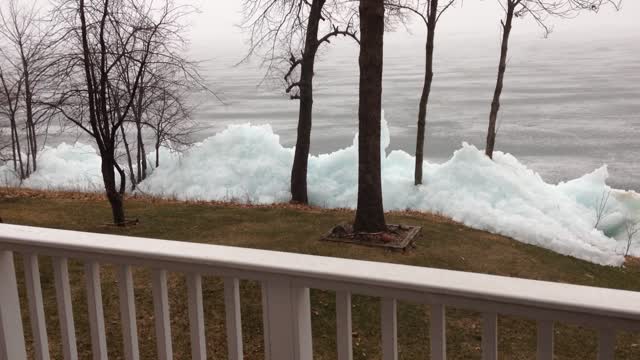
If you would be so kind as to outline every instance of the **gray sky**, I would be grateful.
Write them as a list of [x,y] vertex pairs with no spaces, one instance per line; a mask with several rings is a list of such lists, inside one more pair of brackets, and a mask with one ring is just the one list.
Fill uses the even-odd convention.
[[[241,20],[241,0],[197,0],[192,3],[201,9],[201,13],[193,17],[191,30],[192,50],[199,55],[214,56],[240,54],[245,47],[245,37],[236,26]],[[585,12],[573,19],[549,19],[554,29],[550,41],[574,40],[579,41],[588,41],[594,39],[618,38],[622,37],[640,40],[640,0],[624,0],[621,12],[616,12],[609,8],[601,10],[599,14]],[[467,39],[498,39],[500,32],[500,20],[504,14],[496,0],[465,0],[462,6],[458,5],[443,16],[439,25],[438,35],[440,41]],[[514,27],[513,40],[535,39],[541,37],[542,31],[529,19],[518,20]],[[386,42],[400,43],[423,41],[423,26],[415,20],[412,29],[412,33],[408,34],[402,29],[396,33],[387,35]]]

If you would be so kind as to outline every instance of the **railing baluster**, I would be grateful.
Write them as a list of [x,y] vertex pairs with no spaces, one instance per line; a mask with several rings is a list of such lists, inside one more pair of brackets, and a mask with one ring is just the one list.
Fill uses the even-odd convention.
[[130,265],[121,265],[118,270],[119,300],[120,298],[120,312],[123,341],[124,351],[125,360],[139,360],[139,348],[137,328],[135,300],[132,269]]
[[188,304],[188,308],[190,324],[191,348],[192,360],[206,360],[206,346],[202,290],[202,278],[200,274],[190,273],[187,276]]
[[351,293],[347,292],[339,291],[336,294],[336,307],[337,335],[337,360],[352,360],[353,356],[352,345],[352,316]]
[[554,326],[552,321],[541,321],[543,320],[537,322],[537,360],[553,360],[554,346],[554,337],[553,330]]
[[28,301],[30,322],[31,326],[35,352],[35,358],[39,360],[49,360],[49,348],[44,310],[40,277],[38,258],[36,254],[29,253],[24,255],[24,264],[25,282]]
[[496,360],[498,352],[497,319],[497,313],[483,313],[482,318],[482,360]]
[[167,283],[167,271],[165,270],[154,269],[153,272],[152,287],[154,307],[157,350],[157,358],[160,360],[170,360],[173,358],[171,334],[170,318]]
[[66,258],[61,258],[55,257],[52,259],[53,263],[56,297],[59,320],[63,353],[65,360],[76,360],[78,359],[73,311],[68,270],[68,262]]
[[14,263],[12,251],[0,251],[0,290],[0,330],[0,359],[4,359],[19,360],[26,359],[26,351],[20,307]]
[[226,328],[227,334],[228,356],[228,360],[243,360],[243,344],[241,322],[241,311],[239,287],[239,280],[234,278],[224,278],[224,285],[225,308],[226,316]]
[[600,329],[598,332],[598,360],[614,360],[616,341],[616,334],[615,330],[611,329]]
[[312,344],[310,302],[310,294],[309,289],[293,285],[290,280],[269,280],[262,283],[263,317],[265,340],[265,360],[311,360],[313,355]]
[[395,299],[385,298],[381,298],[381,324],[382,346],[382,360],[398,360],[397,337],[397,302]]
[[431,304],[430,329],[430,338],[431,360],[446,360],[446,329],[445,306],[441,304]]
[[94,360],[107,360],[107,352],[105,330],[103,307],[101,290],[100,269],[100,265],[94,261],[85,262],[85,271],[87,291],[89,319],[91,338],[92,351]]

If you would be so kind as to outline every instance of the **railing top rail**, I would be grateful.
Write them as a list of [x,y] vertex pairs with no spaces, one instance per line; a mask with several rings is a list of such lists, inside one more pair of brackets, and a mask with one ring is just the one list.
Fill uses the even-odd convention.
[[492,301],[555,310],[560,310],[640,321],[640,292],[591,287],[456,271],[404,265],[300,254],[215,245],[91,233],[12,225],[0,224],[0,247],[7,249],[14,247],[29,248],[46,255],[48,250],[68,253],[69,257],[80,254],[104,255],[150,261],[181,263],[254,272],[348,283],[414,291],[436,295],[446,295],[478,300]]

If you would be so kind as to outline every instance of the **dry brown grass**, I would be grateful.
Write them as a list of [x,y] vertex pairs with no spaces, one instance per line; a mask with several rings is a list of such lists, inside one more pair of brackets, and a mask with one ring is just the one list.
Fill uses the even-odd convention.
[[[101,194],[0,189],[0,215],[9,223],[227,245],[424,266],[640,291],[640,266],[617,268],[600,266],[514,241],[508,238],[469,228],[441,216],[409,212],[388,213],[389,222],[423,226],[424,230],[415,250],[406,253],[317,241],[332,225],[354,219],[350,210],[330,210],[284,204],[272,206],[249,206],[203,202],[184,202],[139,196],[127,198],[128,215],[140,219],[139,225],[124,228],[106,227],[110,211]],[[354,338],[354,359],[380,359],[379,336],[379,299],[355,295],[353,304]],[[401,359],[424,359],[428,353],[428,307],[417,304],[399,303],[399,344]],[[450,308],[447,319],[449,358],[454,359],[480,358],[480,314]],[[315,359],[335,359],[335,306],[332,292],[312,291],[312,300]],[[208,276],[204,282],[207,346],[211,358],[226,359],[226,350],[221,280]],[[530,359],[535,357],[535,325],[527,319],[500,317],[499,347],[502,359]],[[262,359],[260,287],[255,282],[242,282],[241,289],[244,341],[247,359]],[[148,269],[135,269],[135,286],[142,359],[155,359],[152,300]],[[183,274],[170,274],[171,318],[176,359],[189,359],[189,343],[185,284]],[[593,330],[560,324],[556,329],[556,359],[595,359],[596,339]],[[122,358],[116,279],[112,267],[106,265],[101,273],[110,359]],[[71,262],[72,291],[81,358],[88,358],[90,353],[83,273],[81,263]],[[61,357],[52,273],[49,259],[42,258],[41,271],[53,360]],[[640,359],[640,334],[624,334],[618,336],[617,359]],[[24,289],[21,284],[22,300],[24,304]],[[19,276],[23,272],[18,260]]]

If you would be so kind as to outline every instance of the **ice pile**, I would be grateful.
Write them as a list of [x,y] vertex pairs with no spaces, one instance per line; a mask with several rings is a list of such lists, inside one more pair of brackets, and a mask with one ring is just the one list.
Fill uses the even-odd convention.
[[[443,164],[424,163],[425,185],[418,187],[413,186],[413,157],[402,151],[387,152],[390,140],[386,121],[383,127],[382,170],[385,210],[419,210],[442,214],[472,227],[512,237],[522,242],[536,245],[561,253],[600,264],[619,265],[623,260],[623,228],[628,219],[640,219],[640,194],[612,189],[605,184],[608,176],[606,167],[566,183],[550,184],[509,154],[496,152],[492,161],[473,145],[464,144]],[[269,125],[254,126],[247,124],[232,126],[195,146],[182,155],[163,156],[161,164],[140,187],[140,192],[182,199],[217,200],[264,204],[289,201],[289,178],[294,149],[283,147]],[[357,135],[350,147],[331,153],[312,156],[309,160],[308,182],[310,202],[318,206],[333,208],[354,208],[357,197]],[[99,158],[89,146],[78,144],[72,146],[64,144],[43,152],[40,169],[23,185],[40,188],[99,188]],[[606,194],[610,194],[599,229],[594,229],[598,204]],[[636,245],[630,253],[640,256],[640,246]]]
[[[22,183],[23,187],[50,190],[60,190],[97,191],[103,189],[100,165],[100,159],[96,151],[92,146],[84,144],[78,142],[72,145],[63,143],[55,147],[46,146],[38,155],[38,169],[31,176]],[[14,186],[18,186],[20,182],[11,165],[8,163],[0,167],[0,184]]]

